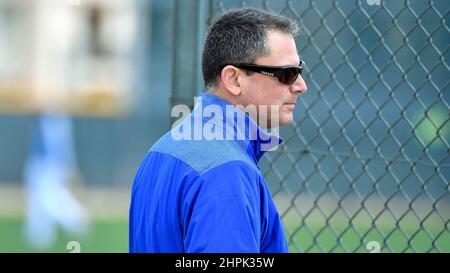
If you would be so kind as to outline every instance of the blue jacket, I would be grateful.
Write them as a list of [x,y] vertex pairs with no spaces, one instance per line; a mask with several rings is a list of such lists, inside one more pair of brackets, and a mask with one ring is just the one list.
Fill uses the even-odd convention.
[[[200,101],[188,117],[157,141],[147,154],[136,175],[132,189],[129,224],[129,252],[287,252],[288,250],[282,223],[264,179],[257,163],[264,153],[263,144],[282,143],[281,139],[269,135],[263,130],[246,114],[219,97],[203,92]],[[203,132],[214,132],[217,137],[213,139]],[[233,115],[224,115],[230,109],[235,111]],[[180,138],[180,132],[184,134],[184,138]],[[241,118],[246,122],[237,122]]]

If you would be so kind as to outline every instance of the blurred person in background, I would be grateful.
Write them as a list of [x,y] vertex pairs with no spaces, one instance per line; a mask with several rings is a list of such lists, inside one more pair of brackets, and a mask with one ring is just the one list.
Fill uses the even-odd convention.
[[59,226],[70,235],[79,236],[86,234],[89,222],[87,212],[71,193],[69,189],[70,180],[76,169],[76,163],[72,131],[72,124],[70,118],[64,115],[48,114],[40,114],[36,119],[35,127],[32,133],[32,140],[31,151],[26,163],[25,174],[27,205],[26,234],[28,240],[33,247],[44,249],[50,247],[55,243]]
[[[303,62],[298,55],[294,39],[299,27],[295,22],[285,17],[253,9],[240,9],[223,14],[210,28],[204,46],[202,68],[207,92],[202,93],[200,100],[190,115],[155,143],[146,156],[136,175],[131,194],[129,237],[130,252],[287,252],[288,248],[282,223],[266,183],[258,166],[259,160],[266,151],[282,142],[277,136],[270,134],[264,130],[291,123],[293,119],[293,109],[298,95],[306,91],[307,87],[301,75]],[[201,134],[198,139],[196,124],[207,126],[213,120],[220,137],[227,135],[227,140],[215,139]],[[241,110],[238,106],[255,106],[256,112]],[[189,137],[179,139],[174,136],[184,129]],[[262,109],[266,106],[274,106],[269,113],[263,114]],[[203,111],[209,108],[215,111],[205,118]],[[235,138],[236,134],[246,134],[245,138]],[[268,149],[263,149],[264,144],[273,145]],[[229,109],[233,112],[232,116],[225,114]],[[229,134],[234,136],[228,139]]]

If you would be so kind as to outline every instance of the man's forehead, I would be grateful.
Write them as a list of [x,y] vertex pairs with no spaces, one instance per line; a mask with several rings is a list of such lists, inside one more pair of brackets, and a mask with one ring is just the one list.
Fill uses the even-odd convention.
[[269,53],[267,56],[261,57],[261,60],[274,62],[274,61],[278,63],[272,65],[298,65],[300,58],[299,54],[296,47],[295,41],[291,35],[289,34],[278,31],[269,31],[268,34],[267,45],[269,49]]

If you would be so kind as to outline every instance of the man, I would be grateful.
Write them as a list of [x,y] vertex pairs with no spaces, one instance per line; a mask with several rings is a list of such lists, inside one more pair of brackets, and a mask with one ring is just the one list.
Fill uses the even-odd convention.
[[298,95],[306,91],[307,87],[301,75],[303,61],[299,58],[293,37],[299,31],[296,23],[284,17],[252,9],[239,9],[227,13],[218,18],[209,30],[204,47],[202,66],[206,89],[193,111],[188,117],[161,138],[150,150],[139,168],[133,185],[130,210],[130,252],[288,252],[287,244],[281,221],[265,181],[258,167],[258,161],[264,153],[263,144],[282,142],[275,136],[270,135],[263,129],[291,123],[293,119],[293,110]]

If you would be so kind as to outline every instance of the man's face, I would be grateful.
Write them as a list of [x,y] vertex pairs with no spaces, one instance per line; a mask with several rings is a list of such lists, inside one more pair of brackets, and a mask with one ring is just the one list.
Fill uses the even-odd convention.
[[[258,113],[259,117],[258,123],[265,119],[268,127],[276,127],[270,124],[275,124],[274,119],[277,119],[279,125],[285,125],[291,123],[293,119],[293,111],[298,95],[306,91],[307,87],[301,75],[299,75],[297,79],[293,84],[289,85],[280,82],[278,78],[253,72],[251,75],[244,76],[241,82],[241,103],[243,106],[254,105],[259,109],[264,106],[271,107],[272,112],[269,111],[269,117],[264,117],[260,110]],[[291,35],[277,31],[268,31],[267,44],[270,51],[269,55],[258,58],[254,63],[259,65],[278,66],[282,66],[299,65],[300,61],[297,51],[294,39]]]

